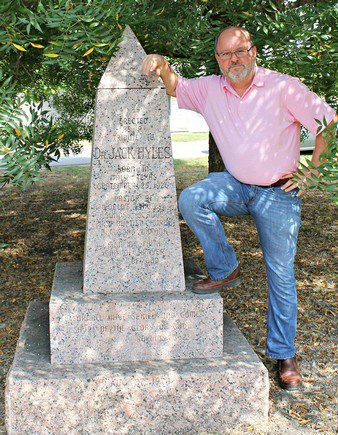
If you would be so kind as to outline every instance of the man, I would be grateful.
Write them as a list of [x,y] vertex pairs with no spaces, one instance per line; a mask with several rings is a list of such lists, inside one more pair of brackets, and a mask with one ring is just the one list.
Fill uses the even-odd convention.
[[[215,41],[215,56],[222,74],[195,79],[180,78],[173,72],[163,57],[156,54],[147,56],[143,63],[143,72],[148,75],[153,71],[161,78],[169,95],[177,97],[179,107],[196,111],[204,116],[221,154],[226,170],[220,173],[210,173],[208,178],[184,190],[179,198],[179,208],[186,222],[201,242],[209,277],[193,284],[193,292],[200,294],[208,294],[240,283],[240,272],[235,252],[227,240],[218,215],[232,216],[250,214],[253,218],[257,228],[266,266],[269,290],[268,297],[267,338],[266,352],[268,356],[278,360],[279,374],[282,388],[289,390],[297,389],[303,381],[296,363],[294,341],[296,332],[297,310],[297,300],[294,271],[294,262],[298,232],[300,225],[301,187],[292,177],[297,170],[299,160],[300,134],[300,122],[312,133],[316,135],[318,126],[316,119],[324,119],[331,124],[335,115],[334,110],[295,78],[256,66],[257,50],[248,31],[239,27],[229,27],[220,32]],[[316,167],[319,163],[319,157],[326,147],[325,139],[321,131],[317,136],[312,161]]]

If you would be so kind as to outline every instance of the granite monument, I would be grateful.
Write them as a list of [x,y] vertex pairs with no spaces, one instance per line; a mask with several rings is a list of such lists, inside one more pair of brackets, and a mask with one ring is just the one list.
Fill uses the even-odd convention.
[[141,74],[140,66],[145,53],[131,29],[127,28],[116,56],[112,58],[100,82],[97,94],[84,263],[59,263],[56,268],[50,303],[35,302],[30,305],[21,332],[13,364],[7,378],[6,389],[6,426],[9,434],[105,434],[109,433],[158,434],[196,433],[227,429],[266,421],[268,409],[268,378],[266,370],[236,327],[227,316],[223,319],[223,302],[219,294],[198,296],[189,291],[190,278],[185,279],[178,221],[167,102],[164,88],[157,79],[150,80]]

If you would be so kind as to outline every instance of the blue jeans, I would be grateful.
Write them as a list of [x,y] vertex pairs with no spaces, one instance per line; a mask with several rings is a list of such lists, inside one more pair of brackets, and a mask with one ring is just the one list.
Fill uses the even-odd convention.
[[203,248],[206,266],[212,280],[219,281],[230,275],[239,265],[233,248],[228,242],[218,215],[233,216],[250,214],[254,220],[258,233],[266,267],[268,282],[268,298],[267,339],[266,352],[269,357],[279,359],[293,358],[295,352],[294,341],[296,333],[297,313],[297,304],[296,283],[294,273],[294,262],[298,232],[301,224],[300,213],[301,198],[297,197],[298,188],[289,193],[284,191],[279,187],[261,187],[243,184],[226,172],[209,173],[209,177],[189,187],[182,192],[179,199],[179,208],[186,222],[199,240]]

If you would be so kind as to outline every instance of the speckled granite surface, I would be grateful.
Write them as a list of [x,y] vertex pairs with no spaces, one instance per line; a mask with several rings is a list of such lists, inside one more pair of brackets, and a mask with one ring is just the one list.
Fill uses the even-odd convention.
[[60,367],[51,365],[48,329],[48,304],[40,302],[31,304],[23,325],[13,365],[7,378],[6,397],[7,428],[9,435],[54,434],[195,434],[203,432],[217,431],[266,421],[268,413],[268,376],[266,370],[242,335],[226,315],[224,323],[227,339],[224,343],[224,356],[220,358],[203,358],[197,359],[101,364],[72,365]]
[[145,53],[132,31],[128,28],[116,57],[112,58],[102,78],[97,93],[91,171],[85,251],[84,274],[84,293],[124,293],[184,291],[184,279],[182,253],[178,219],[176,192],[169,123],[168,100],[165,91],[157,80],[149,79],[141,75],[141,65]]
[[223,300],[219,294],[198,296],[189,291],[175,292],[100,295],[96,294],[83,294],[81,290],[82,274],[82,262],[57,264],[50,304],[50,327],[52,363],[65,364],[78,364],[88,362],[153,360],[179,358],[212,357],[222,356],[223,351]]
[[126,88],[130,89],[137,88],[146,88],[163,87],[162,81],[156,78],[150,79],[145,76],[141,71],[141,65],[146,53],[135,35],[129,26],[126,26],[123,35],[123,39],[119,45],[119,50],[116,56],[111,59],[106,69],[105,73],[102,77],[99,84],[98,89],[103,89],[110,88],[121,89]]

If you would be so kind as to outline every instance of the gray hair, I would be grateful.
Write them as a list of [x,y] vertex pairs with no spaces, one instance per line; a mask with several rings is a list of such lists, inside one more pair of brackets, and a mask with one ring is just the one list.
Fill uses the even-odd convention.
[[217,52],[217,47],[218,41],[222,33],[228,30],[233,29],[239,30],[245,37],[251,45],[254,45],[254,43],[252,35],[247,30],[242,27],[238,26],[230,26],[220,30],[215,39],[215,43],[214,48],[216,54]]

